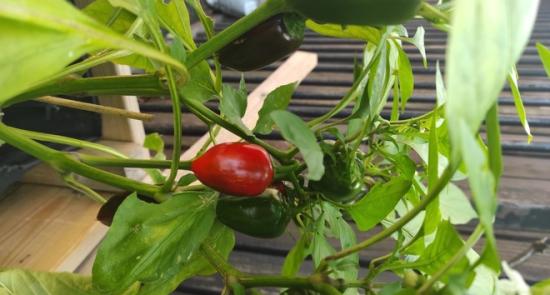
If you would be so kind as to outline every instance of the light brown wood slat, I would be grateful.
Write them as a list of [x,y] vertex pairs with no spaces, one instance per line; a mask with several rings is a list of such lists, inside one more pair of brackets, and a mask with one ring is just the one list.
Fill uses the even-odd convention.
[[[1,201],[0,208],[0,265],[4,267],[18,267],[49,271],[68,270],[73,266],[80,264],[79,258],[83,260],[86,256],[86,247],[82,244],[90,242],[88,234],[95,237],[105,231],[104,227],[95,223],[95,217],[100,205],[67,188],[60,188],[43,185],[26,184],[18,187],[7,197]],[[96,244],[100,239],[95,239]],[[77,254],[76,258],[71,254]]]

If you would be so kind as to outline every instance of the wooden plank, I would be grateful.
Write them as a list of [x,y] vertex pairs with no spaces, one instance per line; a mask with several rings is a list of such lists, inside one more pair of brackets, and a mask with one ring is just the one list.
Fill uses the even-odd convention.
[[94,220],[100,205],[67,188],[33,184],[26,184],[18,187],[7,197],[0,202],[0,266],[5,267],[17,267],[48,271],[70,270],[81,263],[86,257],[82,252],[87,251],[86,245],[97,244],[100,240],[104,231]]

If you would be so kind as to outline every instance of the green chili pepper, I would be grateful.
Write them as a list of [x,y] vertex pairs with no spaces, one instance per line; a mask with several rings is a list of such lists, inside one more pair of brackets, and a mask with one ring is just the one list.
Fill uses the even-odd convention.
[[237,231],[254,237],[263,238],[274,238],[283,234],[291,218],[288,210],[280,201],[271,196],[263,196],[254,198],[244,197],[221,196],[217,204],[216,212],[218,220],[227,226]]
[[369,25],[374,26],[383,25],[400,24],[412,18],[420,6],[421,0],[286,0],[288,5],[308,18],[320,23],[331,23],[347,25]]
[[291,13],[277,15],[271,18],[247,32],[237,39],[223,48],[218,53],[220,63],[225,66],[240,71],[249,71],[258,69],[266,66],[289,55],[298,49],[302,43],[304,36],[305,24],[303,18],[297,14]]
[[327,144],[321,144],[325,153],[324,159],[325,173],[319,181],[310,181],[309,186],[311,190],[318,192],[331,201],[343,203],[355,200],[363,196],[366,192],[366,188],[362,179],[362,169],[360,160],[355,157],[355,153],[350,152],[343,146],[337,147],[336,145],[332,146]]

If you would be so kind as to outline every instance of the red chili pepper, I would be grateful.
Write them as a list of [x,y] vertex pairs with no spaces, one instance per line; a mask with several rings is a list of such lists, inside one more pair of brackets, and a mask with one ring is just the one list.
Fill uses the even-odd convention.
[[257,145],[245,143],[224,143],[213,147],[200,157],[193,161],[191,169],[199,180],[205,185],[225,194],[237,196],[259,196],[272,182],[274,173],[273,168],[269,154],[261,147]]

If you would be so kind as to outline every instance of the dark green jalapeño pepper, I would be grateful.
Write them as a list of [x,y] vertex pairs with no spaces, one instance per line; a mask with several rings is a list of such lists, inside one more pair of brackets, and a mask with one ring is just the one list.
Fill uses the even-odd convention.
[[332,23],[346,25],[365,25],[376,26],[383,25],[400,24],[414,17],[420,5],[421,0],[286,0],[287,4],[296,11],[313,20],[320,23]]
[[218,221],[237,231],[254,237],[263,238],[274,238],[282,235],[291,219],[289,212],[285,206],[278,200],[271,196],[246,197],[221,196],[217,204],[216,212]]
[[319,181],[310,181],[309,186],[311,190],[321,193],[326,198],[332,201],[342,203],[353,201],[363,196],[366,192],[366,188],[362,179],[363,175],[362,166],[360,160],[356,158],[354,153],[345,148],[344,146],[330,145],[323,143],[322,146],[325,152],[324,159],[325,173]]
[[289,55],[298,49],[302,43],[304,35],[305,25],[305,21],[299,14],[291,13],[277,15],[267,20],[244,34],[223,48],[218,52],[219,60],[222,65],[240,71],[249,71],[258,69],[266,66]]

